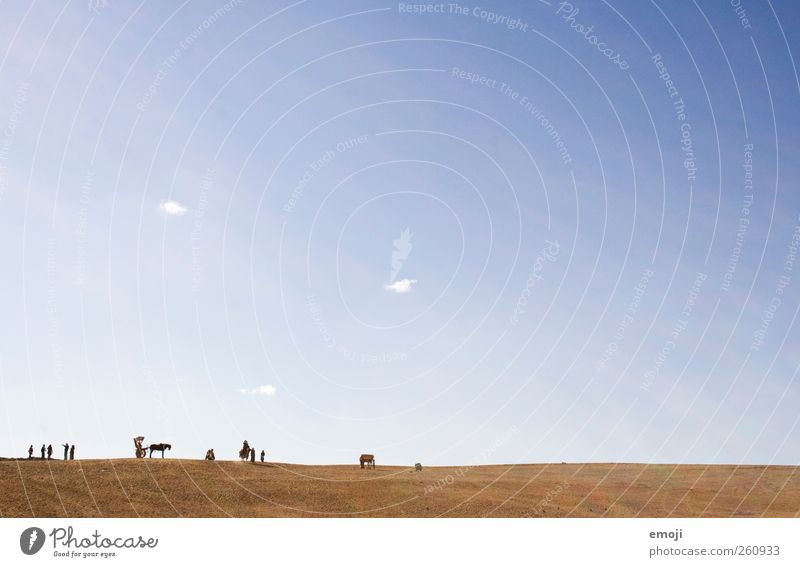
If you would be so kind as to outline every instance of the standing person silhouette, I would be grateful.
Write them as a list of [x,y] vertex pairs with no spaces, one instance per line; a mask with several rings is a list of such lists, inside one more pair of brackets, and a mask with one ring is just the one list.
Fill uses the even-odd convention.
[[75,446],[76,445],[72,445],[69,452],[70,460],[74,460]]
[[265,458],[265,452],[263,449],[260,454],[260,459],[262,463],[264,462]]
[[46,446],[43,444],[41,448],[41,459],[45,459]]
[[255,448],[251,448],[250,453],[250,461],[254,463],[255,461]]
[[66,444],[62,444],[62,445],[64,449],[64,454],[63,458],[65,461],[68,460],[68,455],[69,445],[67,442]]
[[49,444],[47,448],[47,459],[51,461],[53,450],[52,444]]
[[33,445],[30,445],[29,449],[28,450],[28,458],[31,459],[33,458],[33,451],[34,453]]

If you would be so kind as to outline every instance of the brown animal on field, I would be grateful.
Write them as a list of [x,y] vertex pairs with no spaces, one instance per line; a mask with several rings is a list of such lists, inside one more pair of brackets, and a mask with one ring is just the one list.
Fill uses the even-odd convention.
[[149,447],[150,455],[149,455],[151,459],[154,451],[162,451],[162,458],[164,458],[164,454],[165,450],[171,450],[171,445],[164,443],[157,444],[151,444]]
[[375,459],[374,455],[370,454],[361,454],[359,459],[361,468],[365,468],[365,463],[368,469],[370,464],[374,470],[375,466]]

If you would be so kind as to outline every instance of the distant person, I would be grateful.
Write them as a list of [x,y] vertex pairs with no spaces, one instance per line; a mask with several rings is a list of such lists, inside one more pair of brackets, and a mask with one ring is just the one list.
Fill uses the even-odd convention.
[[68,453],[70,445],[67,442],[66,444],[62,444],[62,446],[64,449],[63,458],[65,461],[68,460]]
[[74,460],[75,446],[76,445],[72,445],[70,449],[69,456],[70,460]]
[[47,447],[43,444],[41,448],[41,459],[44,460],[45,458],[46,448]]
[[263,464],[265,460],[265,452],[263,449],[260,454],[260,460]]
[[29,449],[28,450],[28,458],[31,459],[33,458],[33,451],[34,453],[33,445],[30,445]]
[[250,461],[254,463],[255,461],[255,449],[253,448],[251,448],[250,453]]
[[53,452],[53,449],[52,444],[49,444],[47,448],[47,459],[50,460],[51,460]]

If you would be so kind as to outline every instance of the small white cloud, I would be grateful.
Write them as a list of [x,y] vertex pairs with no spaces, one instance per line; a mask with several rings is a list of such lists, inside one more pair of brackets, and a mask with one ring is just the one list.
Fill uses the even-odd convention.
[[274,396],[277,390],[274,386],[270,385],[262,385],[250,390],[246,388],[241,388],[237,390],[239,393],[246,394],[257,395]]
[[271,385],[262,385],[252,391],[252,393],[270,396],[274,396],[276,392],[276,388]]
[[168,215],[173,216],[180,216],[186,213],[187,209],[178,202],[174,200],[169,200],[167,201],[162,201],[159,206],[160,210]]
[[385,284],[384,287],[385,290],[400,294],[403,294],[411,291],[413,285],[417,283],[417,280],[406,279],[402,279],[394,282],[391,284]]

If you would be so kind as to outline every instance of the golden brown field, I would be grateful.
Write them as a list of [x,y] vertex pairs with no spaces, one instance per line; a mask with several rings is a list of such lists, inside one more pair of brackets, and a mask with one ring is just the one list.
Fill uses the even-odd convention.
[[362,470],[356,465],[314,466],[169,459],[131,459],[60,461],[0,460],[0,515],[18,517],[201,517],[222,516],[245,517],[341,516],[360,517],[540,517],[632,517],[757,516],[794,517],[800,513],[800,476],[797,467],[611,464],[498,465],[467,467],[427,467],[420,473],[404,467],[380,466],[373,470]]

